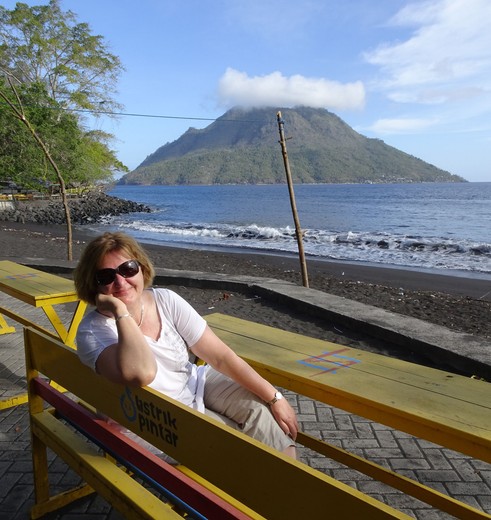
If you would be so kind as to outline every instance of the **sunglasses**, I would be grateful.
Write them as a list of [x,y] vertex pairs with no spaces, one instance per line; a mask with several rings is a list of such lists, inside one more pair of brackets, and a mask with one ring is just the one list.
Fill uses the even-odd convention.
[[108,268],[102,269],[96,272],[96,280],[97,284],[103,286],[108,285],[114,282],[117,274],[125,278],[130,278],[135,276],[140,270],[139,263],[135,260],[129,260],[119,265],[117,268]]

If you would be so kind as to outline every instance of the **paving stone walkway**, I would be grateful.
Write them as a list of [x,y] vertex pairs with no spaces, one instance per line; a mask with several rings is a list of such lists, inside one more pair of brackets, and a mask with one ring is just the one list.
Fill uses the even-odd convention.
[[[284,392],[298,413],[302,429],[347,450],[423,483],[491,515],[491,465],[460,454],[335,408],[289,392]],[[29,518],[29,510],[34,501],[27,404],[0,411],[0,520],[17,520]],[[299,454],[303,462],[420,520],[438,520],[452,517],[317,453],[305,448],[299,448]],[[17,395],[26,391],[22,327],[7,318],[8,323],[16,326],[17,332],[0,336],[0,398]],[[60,512],[46,517],[50,519],[74,520],[85,518],[114,520],[123,518],[98,496],[90,496]],[[50,457],[50,480],[55,491],[62,491],[79,482],[78,476],[51,452]],[[0,293],[0,305],[6,306],[48,328],[49,324],[41,309],[36,309]],[[68,324],[71,309],[67,307],[61,314]],[[329,506],[326,502],[326,511],[319,512],[319,518],[328,517]]]

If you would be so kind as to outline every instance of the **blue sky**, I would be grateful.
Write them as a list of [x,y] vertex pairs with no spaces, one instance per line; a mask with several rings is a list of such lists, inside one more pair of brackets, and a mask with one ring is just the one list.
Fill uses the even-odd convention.
[[[217,118],[234,105],[282,107],[300,105],[323,107],[335,113],[361,134],[382,139],[388,144],[472,181],[491,181],[490,147],[491,139],[491,0],[138,0],[61,0],[62,8],[77,13],[79,22],[88,22],[93,33],[102,35],[112,52],[120,57],[126,70],[120,80],[117,98],[126,113],[195,118]],[[116,135],[114,147],[125,164],[132,170],[160,146],[176,139],[190,127],[203,128],[212,121],[124,116],[116,120],[103,116],[94,121],[94,126]],[[0,0],[0,5],[12,9],[16,2]],[[29,5],[40,5],[48,2],[24,0]]]

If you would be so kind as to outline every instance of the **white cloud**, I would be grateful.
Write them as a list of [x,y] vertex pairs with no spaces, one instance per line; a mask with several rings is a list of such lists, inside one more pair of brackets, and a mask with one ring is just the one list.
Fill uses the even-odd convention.
[[289,107],[294,106],[308,106],[318,108],[327,108],[335,110],[359,109],[364,106],[365,98],[365,90],[362,82],[342,83],[322,78],[309,78],[299,75],[285,77],[279,72],[274,72],[267,75],[250,77],[245,73],[229,67],[219,81],[218,92],[219,102],[221,106],[231,107],[237,105],[248,107],[273,106]]
[[414,31],[407,40],[383,44],[374,50],[365,54],[366,61],[380,68],[381,76],[377,85],[380,89],[388,91],[391,99],[400,102],[427,103],[440,103],[453,100],[467,90],[475,95],[479,90],[484,93],[491,89],[491,32],[488,27],[491,16],[491,0],[426,0],[412,2],[398,12],[391,21],[393,25],[410,27]]
[[433,119],[415,118],[396,118],[394,119],[379,119],[368,129],[377,133],[382,134],[408,133],[417,132],[434,125],[439,121]]

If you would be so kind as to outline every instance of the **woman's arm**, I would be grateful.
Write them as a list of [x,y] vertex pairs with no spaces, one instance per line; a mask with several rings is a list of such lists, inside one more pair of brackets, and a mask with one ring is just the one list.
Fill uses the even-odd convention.
[[133,318],[129,315],[126,305],[119,299],[111,296],[99,294],[97,298],[97,309],[105,314],[115,316],[118,335],[118,342],[105,348],[98,357],[96,367],[98,373],[114,382],[136,386],[146,386],[154,380],[157,370],[155,358],[142,332]]
[[[220,372],[229,377],[245,388],[251,391],[266,403],[271,401],[274,397],[277,389],[257,373],[254,369],[238,356],[207,326],[202,336],[191,348],[194,354]],[[298,431],[298,425],[295,413],[285,398],[275,402],[271,407],[272,412],[278,423],[285,433],[295,439]]]

